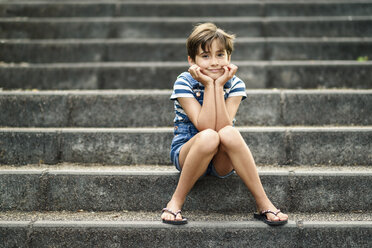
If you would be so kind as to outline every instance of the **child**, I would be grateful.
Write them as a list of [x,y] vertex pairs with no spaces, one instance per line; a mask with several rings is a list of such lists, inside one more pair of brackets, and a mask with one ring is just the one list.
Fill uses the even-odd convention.
[[188,72],[182,73],[176,80],[171,98],[174,102],[176,116],[174,120],[174,136],[171,147],[171,160],[180,172],[179,182],[173,195],[166,208],[163,209],[161,217],[164,223],[180,225],[187,223],[187,219],[182,217],[181,210],[187,195],[199,178],[204,175],[209,174],[221,178],[225,178],[236,172],[248,188],[255,199],[259,213],[253,216],[270,225],[281,225],[287,223],[288,216],[280,212],[271,202],[266,195],[261,183],[254,160],[249,149],[238,130],[234,126],[234,119],[241,101],[246,98],[245,85],[235,74],[238,67],[230,63],[233,46],[234,36],[226,33],[211,23],[197,25],[187,40],[188,61],[190,65]]

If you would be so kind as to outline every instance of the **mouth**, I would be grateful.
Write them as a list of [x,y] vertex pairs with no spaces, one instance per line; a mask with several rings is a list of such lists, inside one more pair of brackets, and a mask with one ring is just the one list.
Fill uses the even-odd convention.
[[218,69],[208,69],[209,72],[214,73],[220,73],[222,70],[222,68]]

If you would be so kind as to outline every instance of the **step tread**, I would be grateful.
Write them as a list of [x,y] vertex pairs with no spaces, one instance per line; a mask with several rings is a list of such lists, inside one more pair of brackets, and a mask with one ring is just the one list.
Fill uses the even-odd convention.
[[[155,224],[160,222],[160,214],[161,210],[157,211],[130,211],[124,210],[120,211],[98,212],[80,210],[75,212],[67,211],[26,212],[20,211],[10,211],[0,212],[0,226],[8,222],[12,223],[19,222],[25,222],[57,224],[87,224],[89,223],[98,225],[103,224],[123,224],[123,222],[135,225],[144,222]],[[349,224],[347,225],[367,224],[372,226],[372,212],[364,211],[356,211],[348,213],[331,212],[315,213],[287,213],[289,216],[289,223],[300,222],[318,224],[322,223],[327,224]],[[256,224],[260,222],[254,220],[253,213],[249,212],[245,213],[236,213],[226,212],[222,213],[216,212],[207,212],[195,210],[196,211],[185,211],[184,214],[189,219],[190,224],[205,225],[210,222],[217,222],[213,224],[219,225],[228,224],[234,226],[238,226],[242,224]]]
[[[67,63],[29,63],[25,62],[19,63],[10,63],[0,62],[0,68],[14,67],[25,68],[78,68],[99,68],[122,67],[188,67],[188,62],[168,61],[155,61],[147,62],[95,62],[73,63],[75,62]],[[361,62],[354,60],[324,60],[320,61],[312,60],[295,60],[291,61],[281,60],[283,61],[278,60],[274,61],[232,61],[238,66],[256,66],[260,67],[267,66],[372,66],[372,61],[367,61]]]
[[[66,44],[132,44],[143,44],[143,43],[156,45],[160,43],[165,44],[184,44],[186,39],[182,38],[112,38],[105,39],[99,38],[76,38],[74,39],[4,39],[0,39],[0,44],[41,44],[45,45]],[[372,43],[372,37],[237,37],[234,43],[236,44],[249,43],[263,43],[261,42],[270,43],[316,43],[358,43],[356,44],[365,43]]]
[[[114,128],[92,127],[45,127],[46,128],[38,127],[0,127],[0,132],[6,133],[9,132],[28,132],[32,133],[37,132],[43,132],[47,133],[56,132],[64,132],[68,133],[71,132],[92,133],[90,132],[96,133],[100,132],[105,133],[164,133],[173,132],[173,127],[127,127]],[[331,125],[329,126],[272,126],[274,127],[266,126],[238,126],[237,129],[242,132],[346,132],[365,131],[369,132],[372,131],[372,126],[337,126]]]
[[[42,0],[34,0],[30,1],[20,0],[14,1],[8,0],[3,0],[0,4],[13,5],[35,5],[39,4],[52,5],[97,5],[95,4],[104,5],[120,4],[123,5],[164,5],[184,5],[192,3],[196,5],[225,5],[227,1],[219,0],[200,0],[196,1],[190,0],[175,1],[165,0],[141,0],[137,1],[129,0],[124,2],[119,0],[108,0],[104,1],[98,0],[80,0],[76,1],[72,0],[64,0],[62,3],[58,1]],[[305,1],[281,0],[267,0],[263,3],[259,0],[229,0],[229,4],[236,4],[240,6],[243,4],[251,5],[252,4],[260,4],[264,5],[271,4],[291,5],[293,4],[304,5],[319,4],[323,5],[334,4],[350,4],[367,3],[371,3],[371,0],[354,0],[351,3],[350,0],[311,0]]]
[[[60,90],[50,90],[34,89],[30,90],[18,89],[0,89],[0,96],[15,95],[15,96],[30,95],[43,95],[48,96],[63,95],[61,96],[69,95],[82,96],[97,95],[102,96],[111,95],[115,96],[116,95],[170,95],[172,93],[172,89],[106,89],[80,90],[76,89]],[[310,95],[333,94],[349,94],[353,95],[364,94],[372,94],[372,89],[344,89],[340,88],[328,89],[327,88],[321,89],[277,89],[248,89],[246,94],[259,94],[293,94]]]
[[[63,173],[70,174],[98,174],[107,175],[111,174],[116,175],[120,174],[139,175],[155,174],[160,175],[178,174],[178,171],[171,165],[113,165],[91,164],[61,163],[56,165],[38,164],[31,164],[22,166],[4,165],[0,165],[0,174],[38,173],[63,174]],[[299,166],[283,166],[261,165],[257,166],[258,172],[263,175],[285,175],[289,174],[294,175],[321,175],[319,174],[328,175],[353,175],[351,176],[359,175],[372,176],[372,166],[337,166],[333,165],[327,166],[322,165],[312,166],[305,165]]]
[[0,22],[11,22],[20,23],[24,22],[29,23],[37,22],[60,23],[77,23],[81,22],[90,23],[101,23],[130,22],[157,23],[173,23],[192,22],[190,23],[199,22],[223,22],[227,23],[240,22],[256,23],[269,22],[316,22],[320,23],[324,22],[355,21],[368,21],[372,20],[372,16],[304,16],[268,17],[200,17],[196,19],[195,17],[153,17],[148,17],[48,17],[44,18],[38,17],[0,17]]

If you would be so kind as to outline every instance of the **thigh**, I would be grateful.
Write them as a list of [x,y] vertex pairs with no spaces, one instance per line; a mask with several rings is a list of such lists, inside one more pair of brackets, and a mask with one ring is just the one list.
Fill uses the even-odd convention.
[[192,156],[196,156],[195,158],[199,157],[201,159],[208,154],[212,156],[217,152],[219,145],[219,138],[218,134],[214,130],[208,129],[206,129],[196,134],[181,147],[179,154],[179,164],[182,169],[184,163],[186,159],[189,155],[192,147],[193,147],[197,146],[196,151],[194,151]]
[[214,168],[218,174],[218,175],[222,176],[226,175],[232,171],[233,170],[233,166],[231,161],[228,155],[224,150],[220,144],[217,154],[214,157],[212,161]]

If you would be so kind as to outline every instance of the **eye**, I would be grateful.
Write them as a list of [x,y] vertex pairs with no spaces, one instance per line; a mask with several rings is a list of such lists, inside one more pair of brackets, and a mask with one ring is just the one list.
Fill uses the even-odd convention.
[[225,55],[225,53],[218,53],[217,56],[220,57],[224,57]]
[[201,57],[204,58],[209,58],[209,55],[207,54],[202,54]]

